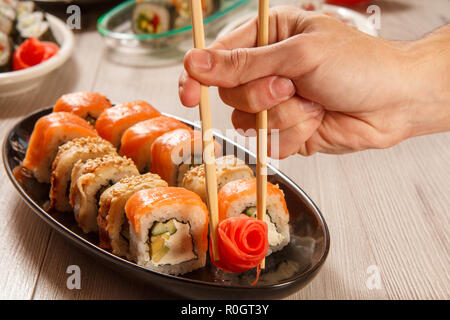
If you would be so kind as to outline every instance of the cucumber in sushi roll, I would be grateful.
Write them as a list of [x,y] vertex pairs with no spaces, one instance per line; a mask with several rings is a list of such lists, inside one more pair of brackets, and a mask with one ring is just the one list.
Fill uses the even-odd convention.
[[0,72],[6,72],[10,71],[11,60],[11,56],[12,50],[10,40],[8,36],[4,33],[0,32]]
[[173,28],[174,24],[175,9],[174,6],[168,3],[160,1],[143,1],[141,2],[137,2],[133,13],[133,31],[137,34],[155,34],[167,32]]

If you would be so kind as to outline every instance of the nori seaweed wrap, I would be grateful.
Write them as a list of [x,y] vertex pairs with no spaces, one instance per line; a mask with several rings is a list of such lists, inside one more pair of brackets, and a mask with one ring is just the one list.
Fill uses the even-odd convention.
[[169,3],[162,1],[144,1],[142,2],[137,2],[133,14],[133,22],[132,20],[133,31],[137,34],[153,34],[164,33],[174,28],[175,7]]

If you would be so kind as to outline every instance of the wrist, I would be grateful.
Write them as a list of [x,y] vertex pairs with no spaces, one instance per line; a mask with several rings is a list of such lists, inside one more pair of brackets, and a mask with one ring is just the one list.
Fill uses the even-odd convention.
[[409,56],[406,61],[410,75],[407,79],[409,83],[410,93],[410,100],[408,121],[409,125],[409,133],[410,137],[447,131],[450,130],[450,72],[450,41],[447,40],[448,34],[442,34],[438,33],[416,41],[405,44],[404,48]]

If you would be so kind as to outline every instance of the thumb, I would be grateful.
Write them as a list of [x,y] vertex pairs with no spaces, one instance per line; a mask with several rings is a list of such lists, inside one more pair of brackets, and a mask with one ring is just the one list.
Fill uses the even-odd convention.
[[184,61],[184,66],[189,75],[204,85],[231,88],[247,83],[253,80],[268,76],[275,75],[291,78],[295,76],[295,69],[297,69],[299,59],[297,46],[301,46],[296,36],[285,41],[262,47],[252,48],[240,48],[231,50],[193,49],[186,54]]

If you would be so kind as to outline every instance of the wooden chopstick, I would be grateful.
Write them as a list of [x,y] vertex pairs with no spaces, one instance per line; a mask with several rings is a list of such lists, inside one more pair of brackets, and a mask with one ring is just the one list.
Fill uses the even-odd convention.
[[[256,168],[257,190],[257,219],[263,221],[265,220],[267,189],[267,109],[258,113],[256,118],[257,138],[257,164]],[[264,46],[268,45],[269,19],[269,0],[259,0],[258,11],[258,23],[257,46]],[[263,259],[260,264],[261,269],[265,269],[265,259]]]
[[[200,118],[202,125],[203,155],[204,160],[207,195],[207,200],[210,216],[210,230],[212,245],[213,260],[218,261],[220,258],[217,243],[218,207],[217,190],[217,182],[215,161],[214,152],[214,147],[210,105],[209,91],[207,86],[201,85],[201,94],[199,107],[200,111]],[[191,0],[191,9],[193,30],[194,42],[194,47],[200,49],[205,49],[205,40],[203,23],[202,0]]]

